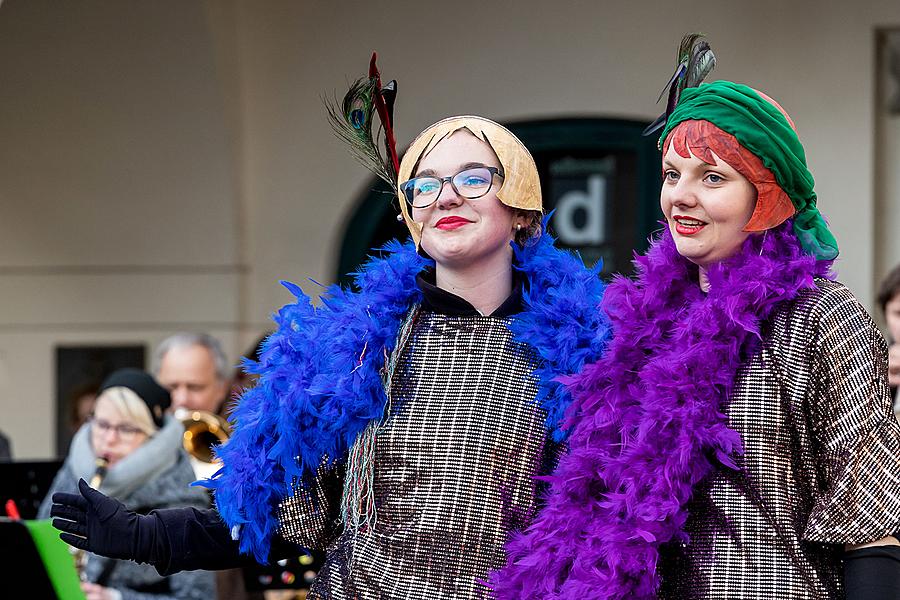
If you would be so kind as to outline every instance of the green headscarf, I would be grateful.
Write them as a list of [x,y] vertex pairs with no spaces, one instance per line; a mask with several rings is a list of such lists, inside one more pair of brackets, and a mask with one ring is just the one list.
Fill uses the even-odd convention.
[[796,211],[793,224],[794,231],[805,251],[820,260],[834,260],[838,254],[837,243],[817,208],[813,177],[807,167],[804,149],[794,129],[779,109],[748,86],[726,81],[717,81],[684,90],[675,109],[669,117],[660,137],[660,144],[679,123],[689,120],[706,120],[735,137],[741,145],[758,157],[773,174],[778,184],[790,198]]

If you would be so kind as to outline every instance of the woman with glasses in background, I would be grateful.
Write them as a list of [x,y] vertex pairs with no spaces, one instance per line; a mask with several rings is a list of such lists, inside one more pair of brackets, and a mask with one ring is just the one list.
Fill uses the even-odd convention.
[[[158,508],[185,507],[206,508],[209,504],[206,493],[199,489],[188,487],[194,478],[188,458],[182,447],[183,425],[164,413],[170,404],[169,395],[148,373],[135,369],[122,369],[110,375],[103,383],[91,417],[76,433],[67,457],[39,511],[39,518],[49,517],[52,493],[76,490],[79,479],[99,481],[99,489],[137,513],[145,513]],[[91,555],[84,566],[82,589],[88,600],[127,600],[206,599],[214,596],[214,578],[212,573],[198,571],[162,577],[150,566]]]

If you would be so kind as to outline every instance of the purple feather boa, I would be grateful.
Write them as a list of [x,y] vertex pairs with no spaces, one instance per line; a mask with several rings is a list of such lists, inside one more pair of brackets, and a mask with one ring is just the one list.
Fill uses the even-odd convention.
[[738,255],[709,269],[710,292],[699,290],[697,268],[678,254],[667,228],[646,254],[636,259],[637,280],[619,278],[607,288],[603,304],[612,321],[613,341],[606,356],[567,381],[574,398],[565,425],[571,430],[570,449],[553,475],[547,504],[530,528],[509,542],[509,564],[490,579],[497,599],[542,598],[548,599],[655,598],[659,580],[656,571],[659,546],[671,541],[688,542],[683,528],[688,515],[686,507],[695,485],[716,468],[736,468],[732,456],[741,452],[741,436],[727,426],[726,404],[740,367],[760,341],[760,325],[781,305],[814,285],[814,276],[828,276],[831,262],[819,262],[803,252],[788,222],[764,235],[750,236]]

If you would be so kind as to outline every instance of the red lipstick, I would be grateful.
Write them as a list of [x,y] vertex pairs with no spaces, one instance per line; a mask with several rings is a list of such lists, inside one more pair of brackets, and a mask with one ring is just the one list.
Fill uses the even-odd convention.
[[435,228],[443,230],[454,230],[471,223],[471,220],[456,216],[449,216],[440,219],[435,225]]
[[678,234],[688,236],[698,233],[708,224],[698,219],[677,215],[672,217],[672,218],[675,223],[675,229]]

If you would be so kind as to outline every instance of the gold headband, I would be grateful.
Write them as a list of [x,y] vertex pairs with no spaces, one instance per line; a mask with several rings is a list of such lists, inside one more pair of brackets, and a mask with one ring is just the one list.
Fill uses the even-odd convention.
[[[495,194],[504,205],[518,209],[542,212],[542,199],[537,167],[531,154],[518,138],[506,128],[486,118],[475,116],[457,116],[444,119],[430,126],[417,136],[404,155],[399,168],[397,187],[411,178],[419,161],[441,141],[458,130],[465,129],[490,145],[503,167],[504,175],[502,186]],[[412,220],[403,192],[398,192],[403,218],[417,246],[421,241],[422,225]]]

